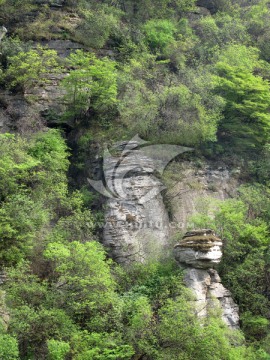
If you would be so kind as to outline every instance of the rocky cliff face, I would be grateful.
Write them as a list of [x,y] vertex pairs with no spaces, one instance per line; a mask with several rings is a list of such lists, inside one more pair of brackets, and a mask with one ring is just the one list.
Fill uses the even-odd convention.
[[150,157],[146,156],[144,152],[136,149],[137,143],[128,142],[128,146],[133,150],[127,156],[123,156],[123,150],[127,144],[123,143],[119,145],[122,151],[121,155],[113,156],[109,156],[104,159],[104,174],[107,181],[107,186],[111,191],[112,197],[107,200],[107,208],[105,214],[105,223],[103,241],[110,254],[117,262],[127,264],[134,262],[143,262],[148,258],[158,258],[163,255],[166,250],[169,236],[169,219],[160,192],[164,186],[154,175],[156,167],[155,161]]
[[214,306],[218,306],[222,311],[222,317],[224,321],[230,328],[235,329],[239,328],[239,320],[238,307],[234,302],[229,291],[222,285],[221,280],[217,272],[212,267],[220,262],[222,255],[221,247],[223,242],[210,230],[206,229],[204,230],[199,230],[186,233],[182,240],[179,244],[175,245],[174,251],[175,257],[179,264],[185,268],[184,282],[188,288],[192,289],[195,295],[195,308],[199,317],[207,316],[209,310]]
[[[34,132],[43,129],[46,125],[53,126],[56,119],[62,114],[65,108],[65,105],[63,101],[64,91],[59,84],[66,74],[59,74],[57,75],[48,75],[48,83],[44,83],[40,85],[33,86],[24,93],[19,93],[15,94],[5,90],[0,90],[0,133],[9,132],[16,132],[21,133]],[[67,40],[53,40],[40,43],[50,49],[56,50],[60,57],[66,57],[73,51],[83,48],[80,44]]]
[[[168,168],[168,172],[173,173],[174,181],[168,184],[168,197],[170,201],[170,205],[173,218],[173,222],[177,224],[178,229],[182,229],[182,231],[186,231],[188,227],[190,217],[200,209],[205,207],[205,202],[210,198],[214,198],[220,200],[224,200],[234,196],[239,185],[239,169],[230,169],[227,165],[217,164],[214,162],[206,161],[198,165],[192,162],[183,161],[181,164],[177,164],[177,168],[173,163]],[[211,211],[211,207],[210,205],[209,211]]]
[[[186,230],[190,216],[196,213],[198,206],[202,205],[204,200],[210,197],[222,200],[233,196],[239,183],[238,178],[238,170],[230,170],[225,166],[218,167],[211,163],[203,163],[199,168],[191,162],[182,162],[177,168],[172,170],[177,183],[169,187],[170,204],[174,221],[170,224],[160,191],[162,184],[154,175],[157,165],[151,156],[147,156],[138,150],[134,150],[131,156],[121,158],[122,155],[106,158],[104,164],[105,177],[109,180],[107,184],[118,195],[107,201],[106,222],[103,240],[111,255],[119,262],[142,261],[150,254],[155,257],[155,253],[162,252],[167,245],[169,239],[175,231]],[[208,252],[201,252],[200,268],[209,268],[205,257],[209,256],[211,266],[220,261],[221,255],[221,241],[214,238]],[[178,247],[178,254],[185,252],[186,262],[192,267],[194,262],[199,266],[199,259],[194,260],[192,247],[188,242],[194,242],[186,235],[185,240],[187,244],[186,248]],[[144,200],[151,195],[148,201]]]

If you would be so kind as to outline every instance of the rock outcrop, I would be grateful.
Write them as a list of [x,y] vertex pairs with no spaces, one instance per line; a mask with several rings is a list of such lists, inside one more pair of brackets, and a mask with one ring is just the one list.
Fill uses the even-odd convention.
[[213,199],[224,200],[235,196],[237,189],[240,184],[239,180],[240,170],[237,168],[230,168],[224,164],[207,161],[203,161],[199,163],[184,161],[180,163],[173,163],[169,165],[166,171],[173,174],[173,181],[167,185],[168,188],[167,195],[170,200],[170,206],[174,224],[177,224],[176,228],[185,231],[193,225],[190,222],[190,217],[203,209],[209,208],[209,213],[215,212],[215,205],[209,204],[209,199]]
[[220,262],[222,255],[221,246],[222,248],[222,240],[217,237],[212,230],[206,229],[201,230],[196,230],[186,233],[182,240],[179,244],[175,245],[174,251],[175,257],[181,266],[185,268],[184,273],[184,281],[187,287],[194,291],[195,297],[195,308],[199,317],[205,317],[215,304],[222,309],[222,317],[225,322],[230,328],[235,329],[239,328],[239,320],[238,307],[234,302],[229,291],[222,284],[217,271],[211,268]]
[[[45,128],[46,126],[53,127],[58,124],[60,115],[65,111],[66,107],[63,98],[65,94],[64,90],[60,85],[61,81],[67,74],[48,74],[48,82],[40,85],[35,85],[21,93],[15,94],[6,90],[0,90],[0,133],[11,132],[23,133],[39,131]],[[42,45],[46,46],[50,49],[56,50],[57,54],[61,57],[65,58],[72,52],[73,52],[84,47],[80,44],[67,40],[53,40],[40,42]]]
[[144,262],[151,254],[151,258],[158,258],[163,255],[166,250],[169,234],[169,218],[160,193],[163,188],[163,184],[158,180],[154,174],[156,169],[155,161],[150,157],[146,156],[144,151],[137,149],[138,143],[129,142],[117,145],[120,150],[121,154],[106,157],[103,164],[107,187],[111,190],[112,196],[107,201],[107,207],[105,215],[105,224],[103,238],[103,243],[108,249],[110,254],[117,262],[127,264],[134,262]]
[[176,245],[174,249],[175,257],[179,263],[186,264],[193,267],[198,268],[207,269],[219,263],[221,259],[222,255],[222,240],[216,237],[212,231],[207,229],[202,231],[200,230],[187,232],[180,243]]

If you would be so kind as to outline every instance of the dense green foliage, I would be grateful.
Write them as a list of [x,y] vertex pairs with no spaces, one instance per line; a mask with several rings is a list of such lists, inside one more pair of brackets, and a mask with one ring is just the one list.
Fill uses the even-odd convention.
[[268,335],[269,321],[269,292],[270,288],[269,277],[269,214],[270,204],[268,187],[256,184],[258,185],[247,185],[239,188],[239,194],[238,198],[226,200],[225,202],[215,201],[216,213],[214,220],[208,213],[207,207],[208,200],[205,204],[204,211],[193,217],[194,225],[201,227],[209,226],[217,231],[225,241],[224,256],[224,260],[220,268],[220,272],[226,284],[232,291],[235,299],[240,306],[242,325],[249,340],[260,340]]
[[107,59],[97,59],[94,55],[85,53],[79,50],[75,53],[71,54],[67,60],[69,65],[72,69],[62,83],[66,93],[65,99],[68,104],[68,110],[65,116],[78,117],[84,117],[91,110],[98,112],[102,112],[109,111],[117,101],[117,88],[115,67],[115,63]]
[[49,72],[59,72],[59,68],[57,58],[57,54],[55,50],[43,49],[40,45],[36,49],[32,49],[27,52],[20,52],[16,55],[8,57],[8,67],[6,71],[2,75],[1,81],[3,81],[8,89],[17,87],[18,86],[22,88],[25,91],[36,84],[43,84],[49,81],[48,76]]
[[[0,264],[7,277],[0,294],[0,359],[43,360],[141,359],[148,360],[269,360],[270,259],[270,192],[269,188],[270,162],[270,85],[270,5],[268,0],[212,0],[206,1],[184,0],[54,0],[0,0],[0,24],[7,26],[8,32],[0,44],[0,110],[15,122],[9,133],[0,134]],[[112,142],[130,138],[137,134],[154,143],[164,142],[195,147],[196,156],[211,158],[241,167],[246,184],[239,188],[237,197],[223,202],[209,200],[217,211],[208,213],[208,199],[192,221],[195,227],[212,227],[225,240],[224,258],[219,270],[223,280],[241,308],[241,331],[229,332],[215,311],[203,324],[199,322],[192,308],[192,296],[182,284],[182,272],[168,259],[162,263],[151,262],[124,268],[109,260],[105,251],[98,241],[101,200],[80,185],[86,181],[85,171],[99,150]],[[28,127],[19,126],[5,98],[13,96],[18,102],[24,97],[29,102],[41,104],[44,123],[38,127],[34,116],[26,115],[23,121],[31,123]],[[59,108],[44,108],[39,93],[50,85],[59,88]],[[59,55],[56,50],[60,43],[50,40],[69,40],[78,42]]]

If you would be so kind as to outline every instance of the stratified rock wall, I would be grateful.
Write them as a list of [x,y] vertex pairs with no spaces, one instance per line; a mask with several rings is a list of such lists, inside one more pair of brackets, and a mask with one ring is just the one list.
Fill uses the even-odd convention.
[[208,315],[209,310],[216,306],[220,307],[222,311],[222,317],[225,322],[230,328],[235,329],[239,328],[239,318],[238,307],[234,302],[229,291],[222,285],[221,280],[217,272],[212,267],[220,262],[222,255],[221,247],[223,242],[209,229],[203,230],[195,230],[186,234],[181,242],[175,246],[174,251],[175,257],[182,267],[185,267],[184,274],[184,281],[187,287],[193,290],[195,297],[195,308],[199,317],[204,317]]

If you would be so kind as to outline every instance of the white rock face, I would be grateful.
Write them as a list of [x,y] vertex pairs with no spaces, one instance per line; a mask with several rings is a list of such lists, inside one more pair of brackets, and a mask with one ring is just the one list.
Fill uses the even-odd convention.
[[185,267],[184,274],[185,272],[184,281],[187,287],[193,290],[196,299],[194,305],[197,313],[199,317],[204,317],[208,315],[209,310],[216,306],[220,308],[222,312],[222,318],[227,325],[233,329],[239,328],[239,318],[238,307],[234,302],[229,291],[222,285],[221,280],[216,270],[212,269],[212,266],[220,262],[222,255],[221,246],[222,248],[222,240],[216,237],[213,231],[205,229],[203,230],[195,230],[186,234],[181,242],[175,246],[174,251],[175,257],[181,266]]

